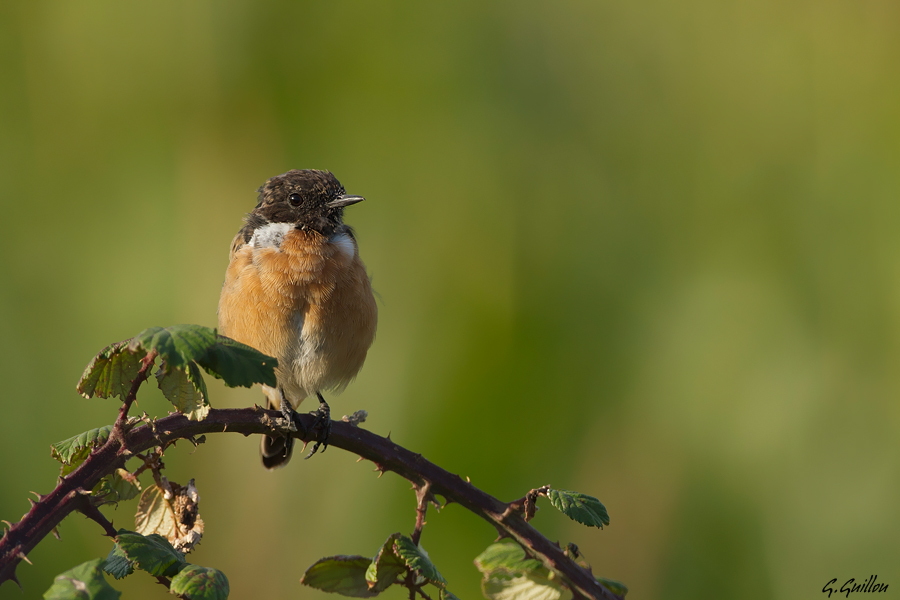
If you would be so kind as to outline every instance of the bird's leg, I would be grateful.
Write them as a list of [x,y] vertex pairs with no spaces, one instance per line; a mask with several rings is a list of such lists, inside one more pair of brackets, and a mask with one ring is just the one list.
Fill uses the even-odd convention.
[[[288,422],[290,427],[296,428],[296,426],[299,422],[297,415],[284,393],[283,388],[279,387],[279,391],[281,398],[280,409],[284,417]],[[290,431],[288,431],[285,436],[284,443],[284,455],[287,456],[291,451],[294,441],[294,437],[292,436]]]
[[319,391],[316,394],[320,402],[319,407],[314,413],[316,419],[311,430],[321,429],[321,433],[318,438],[312,449],[305,458],[308,459],[317,452],[321,445],[323,453],[328,445],[328,440],[331,428],[330,408]]

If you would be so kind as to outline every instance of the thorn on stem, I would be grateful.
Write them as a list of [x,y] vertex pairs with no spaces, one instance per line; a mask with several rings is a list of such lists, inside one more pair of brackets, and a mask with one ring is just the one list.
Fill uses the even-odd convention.
[[494,541],[495,543],[507,538],[511,538],[511,535],[506,531],[498,526],[494,525],[498,533],[498,537]]
[[28,564],[33,566],[33,564],[23,552],[19,552],[17,555],[18,558],[28,563]]

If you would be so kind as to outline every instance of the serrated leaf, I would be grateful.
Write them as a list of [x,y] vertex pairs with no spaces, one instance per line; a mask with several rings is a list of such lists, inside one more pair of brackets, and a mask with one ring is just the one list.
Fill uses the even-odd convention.
[[275,387],[277,383],[274,370],[277,365],[277,359],[266,355],[251,347],[219,334],[216,339],[216,344],[210,348],[206,355],[197,359],[198,364],[211,374],[221,379],[230,387],[250,387],[255,383],[260,383]]
[[190,552],[201,539],[204,528],[204,523],[197,513],[196,508],[199,497],[192,479],[188,486],[183,487],[173,482],[168,482],[173,493],[169,498],[166,491],[155,484],[147,487],[141,495],[135,517],[135,531],[142,535],[159,534],[180,551]]
[[596,577],[597,581],[616,595],[624,597],[628,592],[628,588],[622,583],[618,581],[605,578],[601,577]]
[[57,443],[51,445],[51,456],[65,465],[69,465],[76,461],[80,464],[87,456],[92,448],[102,445],[107,441],[112,430],[112,425],[90,430]]
[[152,575],[172,577],[176,574],[187,564],[182,553],[178,551],[164,538],[157,534],[153,534],[145,536],[138,533],[121,530],[116,538],[119,547],[134,567],[146,571]]
[[142,492],[135,517],[135,532],[143,535],[158,534],[169,540],[177,538],[177,524],[173,507],[165,496],[165,492],[157,484],[150,485]]
[[394,551],[394,542],[402,535],[399,533],[393,533],[382,546],[375,558],[370,564],[366,572],[366,579],[369,583],[370,589],[379,593],[396,582],[399,576],[407,572],[408,568],[403,560]]
[[229,583],[226,577],[221,571],[196,565],[188,565],[171,579],[170,592],[190,600],[227,600],[229,593]]
[[380,593],[371,589],[366,579],[366,572],[371,561],[369,557],[355,556],[333,556],[320,559],[305,572],[301,580],[302,584],[324,591],[351,597],[371,598],[376,596]]
[[112,396],[118,396],[124,400],[130,390],[133,381],[136,377],[141,367],[141,361],[147,353],[139,348],[131,348],[129,339],[106,347],[88,364],[76,387],[77,391],[86,398],[95,396],[105,398]]
[[256,383],[262,383],[275,387],[277,383],[274,371],[278,360],[263,354],[249,346],[217,334],[214,330],[197,325],[177,325],[165,328],[155,327],[143,331],[131,341],[129,348],[143,348],[146,352],[155,349],[171,368],[183,368],[191,362],[195,362],[211,374],[222,379],[229,386],[242,386],[249,387]]
[[406,564],[411,569],[434,585],[442,589],[446,587],[447,583],[425,552],[419,547],[414,544],[410,538],[401,535],[394,541],[394,548],[395,552]]
[[491,600],[517,600],[521,598],[528,600],[558,600],[567,589],[558,576],[554,574],[539,561],[527,557],[523,548],[516,543],[494,543],[475,559],[475,564],[484,576],[482,586],[485,596]]
[[74,454],[71,457],[68,463],[62,464],[60,470],[60,476],[65,477],[76,470],[89,456],[92,450],[90,447],[86,447],[79,450]]
[[440,599],[443,600],[458,600],[460,599],[446,589],[442,589],[440,592]]
[[121,579],[134,572],[134,566],[122,550],[118,544],[115,544],[106,559],[101,566],[103,570],[111,575],[116,579]]
[[595,526],[601,528],[610,523],[609,516],[605,507],[598,499],[588,495],[576,492],[551,489],[548,494],[551,504],[571,519],[588,526]]
[[484,596],[490,600],[559,600],[567,590],[558,580],[552,580],[543,573],[533,572],[517,576],[500,570],[488,576],[482,581],[482,589]]
[[182,413],[190,420],[200,421],[206,417],[210,409],[206,386],[199,368],[194,362],[189,362],[183,369],[174,367],[166,363],[156,374],[159,388],[167,399]]
[[183,368],[189,363],[205,356],[209,349],[216,344],[216,335],[214,330],[197,325],[189,325],[185,324],[166,327],[154,327],[146,329],[133,338],[128,347],[133,349],[142,348],[146,353],[154,349],[170,368]]
[[57,576],[49,589],[44,593],[43,598],[47,600],[117,600],[122,594],[110,586],[103,576],[100,566],[104,559],[95,559],[75,567]]
[[541,562],[535,559],[527,558],[522,547],[514,543],[501,543],[493,544],[480,554],[474,561],[477,568],[484,574],[489,574],[499,569],[503,569],[513,574],[521,574],[544,568]]

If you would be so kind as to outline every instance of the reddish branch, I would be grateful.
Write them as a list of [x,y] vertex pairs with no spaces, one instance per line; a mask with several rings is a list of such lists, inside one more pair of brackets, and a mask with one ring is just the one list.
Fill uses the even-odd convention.
[[[137,453],[180,439],[189,439],[203,434],[227,431],[244,434],[270,434],[281,421],[281,413],[256,407],[243,409],[212,409],[204,421],[191,421],[181,414],[175,414],[129,429],[123,425],[121,436],[111,435],[107,443],[92,453],[78,469],[60,480],[56,489],[36,502],[22,520],[11,527],[0,541],[0,584],[8,580],[16,581],[15,570],[20,561],[72,511],[88,511],[89,493],[102,477],[113,472]],[[597,582],[589,571],[567,556],[563,549],[546,538],[523,519],[519,502],[505,503],[416,454],[383,437],[341,421],[333,421],[328,444],[349,451],[374,462],[383,471],[392,471],[411,481],[417,491],[418,500],[416,533],[421,534],[426,502],[439,495],[449,502],[456,502],[492,524],[503,537],[511,537],[547,567],[563,575],[576,597],[611,600],[619,598]],[[311,430],[314,418],[310,415],[299,415],[305,430]],[[312,441],[303,431],[294,436],[305,442]],[[141,370],[145,379],[150,368]]]
[[414,531],[411,537],[414,544],[418,546],[420,542],[422,531],[424,527],[428,503],[431,502],[436,504],[440,508],[431,492],[431,484],[427,480],[424,484],[416,487],[417,506],[416,510],[417,514]]
[[135,399],[140,386],[144,383],[149,376],[154,362],[158,354],[156,350],[152,350],[141,359],[142,366],[136,377],[132,382],[132,385],[120,409],[119,414],[110,436],[110,440],[119,439],[125,434],[128,412]]

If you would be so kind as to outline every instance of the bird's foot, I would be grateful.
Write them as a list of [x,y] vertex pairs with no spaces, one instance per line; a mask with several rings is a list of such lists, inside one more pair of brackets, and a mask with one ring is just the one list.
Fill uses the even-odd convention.
[[298,415],[284,395],[283,389],[278,388],[281,396],[280,410],[287,423],[284,441],[284,457],[289,456],[295,440],[291,433],[298,431],[302,425],[299,420]]
[[285,398],[283,392],[281,392],[280,410],[283,416],[288,422],[288,429],[297,430],[297,426],[299,423],[296,412]]
[[318,430],[319,434],[312,449],[304,459],[308,459],[316,453],[321,445],[323,453],[328,445],[328,440],[331,429],[330,408],[320,393],[316,393],[320,403],[318,410],[312,413],[316,418],[311,430],[314,431]]

